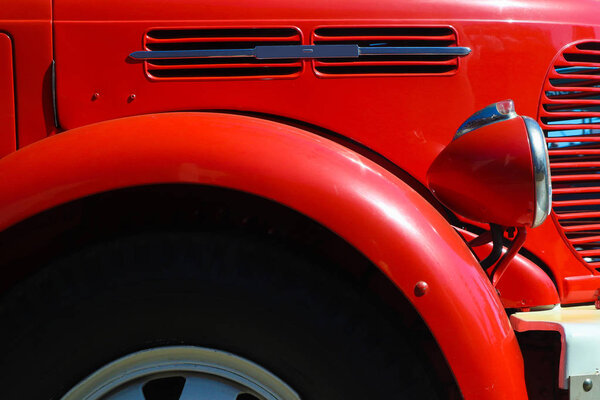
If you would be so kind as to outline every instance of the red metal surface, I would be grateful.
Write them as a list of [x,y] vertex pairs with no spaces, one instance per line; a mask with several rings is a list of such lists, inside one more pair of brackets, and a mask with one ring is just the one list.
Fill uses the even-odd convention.
[[593,292],[596,285],[594,275],[598,275],[597,269],[600,265],[600,212],[597,208],[600,204],[600,179],[598,173],[600,166],[598,158],[600,151],[596,129],[600,126],[596,120],[600,113],[594,108],[600,106],[600,101],[596,97],[600,80],[597,74],[600,69],[600,41],[581,40],[565,46],[557,54],[552,62],[545,81],[539,106],[538,120],[546,133],[550,151],[554,200],[553,205],[557,227],[562,230],[566,246],[572,250],[579,262],[588,267],[589,271],[567,277],[566,287],[570,293],[583,297],[583,293],[587,293],[584,300],[591,301],[589,294]]
[[[147,77],[156,80],[184,81],[226,79],[266,79],[297,78],[303,71],[304,63],[300,60],[256,60],[244,58],[215,58],[211,60],[197,60],[189,63],[185,63],[161,60],[144,62]],[[255,29],[251,26],[238,28],[234,30],[222,29],[216,32],[212,29],[199,29],[179,27],[175,30],[166,28],[150,29],[144,36],[144,50],[174,50],[179,46],[192,43],[198,48],[212,48],[216,45],[220,48],[253,48],[258,45],[275,44],[302,44],[302,34],[297,28],[284,25],[267,29]],[[219,76],[219,71],[224,71],[220,74],[226,76]]]
[[[540,104],[539,118],[542,123],[551,143],[557,143],[551,151],[552,169],[559,174],[552,179],[563,184],[554,192],[561,196],[554,204],[558,220],[572,245],[586,244],[586,247],[577,246],[579,255],[583,257],[597,254],[588,246],[600,247],[600,241],[587,240],[596,236],[594,220],[598,220],[600,213],[583,206],[600,204],[600,187],[597,181],[599,176],[594,173],[600,165],[595,155],[600,154],[596,144],[598,140],[593,131],[598,125],[594,119],[600,115],[593,107],[600,105],[600,101],[594,97],[599,81],[596,69],[600,68],[600,41],[579,41],[564,48],[558,53],[548,74]],[[582,225],[567,220],[589,218]],[[584,193],[591,194],[584,197],[573,197]],[[583,230],[587,231],[586,236],[580,234]],[[560,201],[568,196],[572,198]],[[588,229],[582,228],[587,225]]]
[[[510,246],[504,255],[500,260],[496,266],[489,272],[490,276],[493,274],[493,279],[492,283],[496,288],[502,283],[502,279],[504,276],[510,265],[511,261],[516,255],[522,247],[526,239],[527,230],[524,226],[517,229],[517,233]],[[495,275],[493,270],[497,268]],[[513,285],[516,283],[514,281],[510,283]]]
[[[361,46],[379,45],[383,42],[392,45],[399,45],[423,46],[434,42],[437,46],[446,47],[457,46],[457,34],[451,26],[437,26],[425,27],[417,25],[413,26],[408,25],[399,27],[379,25],[374,29],[370,25],[357,24],[342,27],[337,26],[319,26],[312,32],[311,44],[357,44]],[[332,59],[326,60],[318,59],[312,61],[312,66],[316,75],[323,78],[332,77],[355,77],[394,76],[453,75],[458,71],[458,57],[425,57],[408,60],[404,57],[386,57],[384,61],[371,58],[364,60],[346,60]],[[337,72],[330,72],[337,67]]]
[[[162,0],[144,0],[88,2],[77,0],[4,0],[1,5],[0,30],[13,38],[19,148],[54,134],[50,63],[56,59],[59,121],[66,130],[120,117],[175,111],[222,110],[263,113],[293,119],[336,132],[381,154],[423,183],[430,164],[451,139],[457,127],[472,112],[501,99],[513,97],[520,115],[536,116],[545,75],[556,54],[568,43],[595,40],[600,34],[596,0],[578,0],[576,8],[570,0],[534,0],[487,2],[444,0],[368,0],[308,2],[302,0],[246,2],[234,0],[172,0],[168,5]],[[253,192],[274,190],[272,196],[327,222],[358,247],[367,249],[374,262],[391,274],[414,242],[423,245],[442,234],[418,224],[409,247],[394,235],[400,225],[394,208],[403,197],[395,190],[361,182],[355,190],[334,196],[329,171],[311,170],[335,200],[323,205],[308,197],[309,177],[298,170],[309,166],[312,154],[298,160],[295,148],[279,147],[282,165],[298,162],[288,175],[274,175],[281,166],[266,165],[253,151],[262,151],[255,142],[240,141],[249,147],[237,150],[242,160],[232,160],[229,166],[246,179],[209,174],[212,170],[196,169],[163,152],[187,142],[190,148],[176,150],[178,155],[196,149],[199,155],[183,154],[200,164],[200,155],[218,157],[192,137],[183,138],[174,126],[164,126],[165,133],[146,134],[142,118],[126,124],[128,130],[103,136],[96,125],[6,157],[0,182],[3,226],[61,201],[118,186],[142,183],[153,172],[153,178],[226,184]],[[459,61],[457,69],[445,75],[359,76],[320,79],[308,61],[301,61],[302,71],[290,79],[251,78],[235,79],[154,79],[147,75],[144,62],[133,62],[127,55],[156,40],[145,36],[150,29],[270,27],[292,26],[300,29],[303,44],[310,44],[317,27],[451,26],[459,45],[472,48],[472,53]],[[521,398],[520,361],[510,330],[505,332],[503,314],[497,311],[497,302],[479,273],[451,275],[452,266],[472,264],[453,238],[450,243],[434,241],[425,253],[427,257],[446,257],[437,277],[395,275],[406,295],[423,309],[434,309],[430,301],[443,291],[445,305],[464,307],[467,301],[474,301],[468,310],[483,319],[441,312],[427,320],[444,342],[466,398]],[[595,214],[587,214],[588,221],[554,217],[529,233],[525,247],[552,270],[562,303],[593,301],[593,293],[600,285],[599,262],[585,263],[570,244],[586,245],[600,228]],[[553,297],[545,279],[530,270],[510,267],[503,281],[514,271],[513,284],[500,292],[514,304],[523,299],[532,303]],[[360,222],[371,229],[354,232],[357,223],[336,207],[341,200],[365,206]],[[348,166],[353,157],[332,157],[341,164],[332,169],[350,181],[371,172]],[[574,152],[552,149],[552,156],[598,155],[598,138],[585,138],[586,146]],[[597,193],[597,187],[561,187],[566,178],[556,178],[554,194]],[[556,108],[572,99],[554,99],[548,112],[568,119],[573,111]],[[496,365],[487,365],[492,342],[507,355]],[[430,291],[418,299],[411,297],[417,281],[427,281]],[[557,207],[598,206],[592,198],[576,203],[569,198]],[[584,175],[569,170],[596,168],[595,164],[576,164],[563,168],[568,175]],[[265,177],[277,178],[284,190],[266,187]],[[467,317],[469,329],[443,325]],[[539,286],[540,292],[517,284],[520,278]],[[373,244],[369,240],[385,226],[389,232]],[[228,131],[238,140],[246,132],[242,126]],[[599,94],[599,89],[589,85],[580,89],[584,93]],[[585,83],[597,79],[589,74],[578,74]],[[549,138],[549,142],[561,144],[571,139]],[[470,365],[476,352],[486,356]],[[171,167],[147,167],[156,161]],[[169,39],[164,42],[185,43],[185,39]],[[153,66],[157,70],[173,70],[168,66]],[[591,104],[590,100],[578,98],[578,103]],[[481,332],[489,333],[490,339],[481,339]],[[50,20],[54,17],[54,43]],[[427,218],[432,214],[419,208]],[[272,150],[269,142],[259,141]],[[177,139],[173,144],[167,134]]]
[[53,119],[51,71],[52,59],[52,2],[48,0],[22,0],[16,1],[0,0],[0,32],[5,32],[11,37],[13,45],[13,59],[15,72],[16,102],[16,114],[18,133],[18,143],[20,147],[41,139],[55,132]]
[[0,33],[0,157],[16,150],[16,133],[15,118],[13,70],[12,49],[12,45],[10,37],[6,34]]
[[[549,276],[538,266],[523,256],[517,254],[508,265],[502,279],[497,282],[496,289],[498,290],[501,301],[505,308],[515,308],[517,309],[556,304],[560,302],[556,288]],[[475,247],[473,248],[479,259],[483,259],[491,252],[492,244],[488,244]],[[472,233],[462,229],[456,229],[466,240],[471,241],[477,237]]]
[[[540,93],[548,67],[564,44],[600,36],[595,0],[580,0],[575,8],[566,0],[530,0],[515,2],[482,2],[443,0],[370,1],[366,0],[315,2],[269,0],[251,3],[232,0],[206,1],[176,0],[167,7],[160,0],[131,0],[126,5],[116,0],[82,4],[76,0],[56,0],[54,5],[59,117],[63,128],[73,128],[113,118],[157,112],[211,110],[265,113],[301,121],[333,131],[361,143],[383,155],[422,182],[432,161],[450,140],[455,130],[473,111],[504,98],[514,98],[519,115],[537,116]],[[456,33],[458,44],[472,48],[472,54],[461,59],[457,71],[450,76],[387,76],[319,78],[311,67],[311,61],[303,61],[303,71],[292,79],[221,79],[153,81],[144,73],[144,62],[132,62],[127,57],[132,51],[144,50],[144,33],[153,28],[277,27],[294,26],[301,30],[303,43],[309,45],[316,28],[327,26],[351,27],[364,26],[451,26]],[[564,291],[564,278],[592,274],[574,251],[565,244],[564,233],[550,220],[529,234],[525,247],[552,269],[563,302],[592,301],[593,290],[587,296],[572,297]],[[23,132],[23,143],[30,143],[34,133]],[[128,101],[130,94],[136,94],[135,101]]]
[[589,12],[596,9],[597,3],[593,0],[580,0],[577,7],[569,7],[571,1],[549,0],[525,0],[517,2],[495,3],[447,0],[410,0],[399,2],[386,0],[378,2],[367,0],[355,0],[351,3],[341,0],[333,0],[329,2],[305,4],[301,1],[282,2],[278,0],[265,0],[258,3],[243,3],[233,0],[214,0],[199,2],[192,0],[179,0],[176,7],[165,7],[163,0],[137,0],[129,2],[126,8],[116,0],[109,0],[100,3],[88,4],[82,3],[77,0],[60,0],[57,15],[60,19],[81,20],[151,20],[159,17],[165,20],[177,20],[184,16],[189,20],[202,18],[223,20],[242,17],[260,20],[267,18],[286,18],[290,20],[313,18],[344,18],[350,20],[358,20],[366,18],[377,18],[383,20],[401,18],[409,20],[452,19],[461,18],[473,20],[489,19],[517,21],[534,21],[541,20],[559,22],[567,21],[570,27],[575,23],[592,25],[598,22],[597,16]]
[[428,173],[428,185],[436,197],[449,208],[472,220],[485,223],[493,223],[503,226],[531,226],[534,220],[535,198],[533,165],[530,146],[524,121],[520,116],[508,120],[491,124],[467,133],[453,140],[432,163]]
[[593,287],[600,288],[600,276],[596,275],[590,276],[580,276],[566,277],[564,280],[564,290],[567,297],[574,299],[578,299],[583,298],[588,299],[590,289],[592,292],[592,297],[595,290]]
[[[463,394],[468,399],[526,399],[521,354],[503,308],[487,278],[460,237],[435,209],[402,181],[369,160],[335,143],[292,127],[249,117],[204,113],[188,113],[141,116],[95,124],[46,139],[0,160],[0,174],[7,177],[0,182],[0,229],[49,207],[90,194],[127,186],[172,182],[198,183],[222,186],[252,193],[280,202],[318,221],[347,240],[380,267],[413,303],[433,333],[449,362]],[[429,289],[425,295],[417,298],[413,289],[419,281],[427,282]]]

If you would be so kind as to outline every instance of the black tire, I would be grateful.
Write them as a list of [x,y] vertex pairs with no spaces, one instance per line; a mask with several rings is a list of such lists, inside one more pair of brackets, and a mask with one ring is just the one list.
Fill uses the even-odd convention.
[[163,232],[137,235],[92,245],[54,262],[3,296],[0,306],[1,335],[0,370],[2,399],[58,399],[85,377],[110,361],[142,349],[173,344],[195,345],[224,350],[248,359],[271,371],[295,390],[303,400],[364,399],[427,399],[437,398],[426,370],[404,337],[402,328],[367,291],[339,270],[326,267],[319,262],[265,238],[230,232],[192,233],[188,232],[170,233]]

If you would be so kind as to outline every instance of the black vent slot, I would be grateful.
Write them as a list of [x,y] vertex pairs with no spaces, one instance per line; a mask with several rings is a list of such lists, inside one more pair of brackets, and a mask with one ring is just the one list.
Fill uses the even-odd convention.
[[319,67],[319,71],[326,74],[408,74],[433,73],[431,74],[448,72],[454,70],[454,67],[445,65],[427,65],[415,66],[407,65],[389,66],[385,65],[371,66],[351,65],[353,66],[336,66],[338,67],[323,66]]
[[[458,56],[452,55],[404,55],[361,55],[357,58],[349,59],[318,59],[313,62],[316,73],[323,77],[369,75],[374,76],[405,75],[447,75],[455,73],[458,67]],[[449,27],[323,27],[315,30],[312,37],[312,44],[354,44],[362,48],[389,47],[457,47],[457,39],[455,31]]]
[[148,32],[147,36],[154,39],[165,39],[194,38],[198,37],[205,38],[236,38],[243,37],[247,38],[254,37],[259,37],[264,38],[275,37],[286,38],[293,37],[299,34],[298,30],[294,28],[234,28],[220,29],[183,29],[161,30],[152,30]]
[[[302,41],[300,31],[295,28],[218,28],[196,29],[155,29],[148,32],[145,37],[145,49],[149,51],[213,50],[242,49],[252,49],[258,46],[300,45]],[[145,61],[147,74],[156,79],[180,79],[283,78],[296,77],[302,72],[302,60],[294,59],[258,60],[253,57],[232,57],[153,59]]]
[[171,70],[157,70],[153,71],[153,75],[160,78],[183,77],[196,77],[200,76],[205,77],[226,77],[247,76],[252,77],[256,76],[277,75],[291,75],[298,71],[296,68],[288,67],[266,67],[249,68],[221,68],[199,69]]
[[321,36],[325,37],[336,36],[344,36],[348,37],[359,36],[374,36],[381,37],[385,36],[398,37],[416,36],[435,37],[454,36],[454,31],[448,27],[328,27],[326,28],[319,28],[315,30],[315,36]]

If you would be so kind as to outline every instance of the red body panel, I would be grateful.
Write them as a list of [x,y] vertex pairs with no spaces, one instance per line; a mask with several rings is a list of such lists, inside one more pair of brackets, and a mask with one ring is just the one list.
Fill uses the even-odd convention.
[[487,223],[493,223],[504,226],[531,226],[534,219],[535,201],[533,162],[525,124],[522,118],[517,117],[507,120],[491,124],[467,133],[453,140],[434,161],[428,173],[428,184],[435,196],[452,210],[475,221]]
[[0,32],[0,157],[11,152],[16,150],[16,132],[15,119],[13,69],[12,50],[12,46],[10,37]]
[[[246,191],[280,202],[318,221],[344,238],[377,264],[414,304],[432,331],[449,362],[464,396],[468,399],[525,399],[522,361],[518,346],[503,308],[487,278],[460,237],[434,208],[399,179],[367,159],[333,142],[288,126],[246,117],[215,114],[190,113],[151,115],[96,124],[47,139],[0,160],[0,169],[15,172],[0,183],[0,228],[55,205],[91,194],[127,186],[174,182],[210,184]],[[412,291],[418,281],[426,281],[430,288],[425,296],[417,297]]]
[[[506,271],[496,286],[501,300],[505,308],[528,308],[558,304],[560,300],[554,283],[551,279],[540,267],[521,255],[517,255],[509,264]],[[489,254],[492,249],[492,244],[488,243],[487,245],[476,247],[475,251],[479,259],[483,259]],[[459,228],[460,233],[468,242],[477,236],[472,233]]]
[[52,3],[48,0],[22,0],[16,1],[0,0],[0,31],[8,33],[12,39],[16,82],[16,115],[18,131],[18,145],[23,146],[45,137],[55,132],[53,111],[52,90],[52,64],[53,56],[52,27]]
[[[84,5],[74,0],[58,0],[55,4],[55,54],[57,61],[57,90],[59,119],[63,128],[69,129],[104,120],[131,115],[171,111],[221,110],[264,113],[297,120],[330,130],[359,142],[381,154],[422,182],[432,161],[451,139],[459,124],[474,111],[501,99],[514,98],[518,114],[535,117],[546,72],[556,53],[567,43],[599,36],[596,1],[578,1],[576,8],[569,2],[532,0],[520,2],[422,1],[337,1],[320,3],[293,1],[240,2],[231,0],[217,2],[181,0],[166,8],[161,1],[99,2]],[[296,27],[301,30],[303,43],[310,44],[316,28],[326,26],[398,26],[452,26],[458,35],[458,45],[470,47],[473,52],[460,60],[457,72],[449,75],[363,76],[326,78],[315,73],[312,61],[304,61],[303,72],[293,79],[247,79],[157,80],[147,76],[143,63],[127,59],[131,52],[143,49],[144,34],[150,29],[165,27]],[[591,279],[598,273],[590,271],[565,243],[560,229],[550,220],[529,234],[525,247],[550,267],[556,279],[561,301],[566,303],[592,300],[593,290],[567,291],[564,282],[567,277],[586,276]],[[94,92],[100,96],[93,101]]]
[[[257,2],[233,0],[109,0],[90,2],[75,0],[0,0],[0,31],[7,34],[0,33],[0,57],[12,43],[12,62],[0,58],[0,112],[11,115],[10,100],[14,101],[14,122],[0,118],[0,157],[17,147],[22,149],[0,160],[0,230],[58,204],[92,194],[134,185],[183,182],[223,186],[270,198],[309,216],[346,239],[389,276],[423,316],[447,358],[465,399],[525,399],[521,354],[497,294],[460,237],[424,199],[384,168],[329,140],[285,125],[258,119],[197,111],[228,111],[271,115],[339,134],[380,154],[423,184],[432,161],[447,146],[459,125],[475,111],[500,99],[514,98],[518,114],[535,117],[547,73],[555,55],[570,42],[600,37],[597,0],[504,0],[483,2],[471,0],[334,0],[323,2],[268,0]],[[332,77],[314,71],[319,61],[300,60],[301,70],[285,79],[157,79],[150,77],[144,63],[130,60],[129,53],[144,49],[144,35],[153,28],[297,27],[303,44],[313,44],[318,27],[448,26],[457,37],[456,44],[472,50],[451,73]],[[556,292],[551,279],[530,261],[517,256],[498,285],[505,308],[591,301],[600,283],[600,273],[588,267],[567,243],[554,217],[529,233],[524,247],[549,267],[556,281]],[[526,193],[521,187],[496,203],[506,206],[505,213],[528,211],[509,209],[510,195]],[[449,176],[450,185],[485,185],[491,182],[466,182],[464,177]],[[430,288],[424,296],[416,297],[412,289],[421,280]],[[14,66],[14,88],[5,81],[9,65]],[[56,61],[56,87],[53,91],[52,61]]]

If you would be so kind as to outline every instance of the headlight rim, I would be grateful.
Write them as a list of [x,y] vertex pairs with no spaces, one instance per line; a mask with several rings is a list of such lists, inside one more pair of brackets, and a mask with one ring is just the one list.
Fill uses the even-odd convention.
[[550,215],[552,203],[552,192],[550,168],[549,155],[544,133],[538,123],[533,119],[526,116],[522,116],[525,123],[531,150],[534,177],[535,193],[535,208],[533,221],[531,227],[534,228],[541,225],[546,219]]

